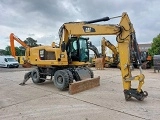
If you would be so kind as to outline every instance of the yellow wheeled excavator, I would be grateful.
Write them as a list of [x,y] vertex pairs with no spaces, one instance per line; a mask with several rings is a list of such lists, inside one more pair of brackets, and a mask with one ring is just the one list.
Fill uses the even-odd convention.
[[[100,35],[116,35],[116,40],[118,44],[119,59],[120,63],[120,67],[125,98],[127,100],[134,96],[138,100],[143,100],[148,94],[147,92],[142,90],[142,86],[144,83],[144,76],[142,73],[141,65],[139,68],[140,70],[140,74],[132,77],[130,66],[131,53],[132,43],[136,43],[136,38],[134,29],[132,24],[126,12],[124,12],[121,16],[113,17],[112,18],[106,17],[99,19],[89,21],[75,22],[69,22],[65,23],[60,27],[59,32],[59,36],[60,40],[58,48],[48,47],[41,46],[41,47],[30,48],[28,52],[28,60],[31,64],[39,66],[36,69],[26,74],[25,77],[31,77],[34,83],[44,82],[44,78],[48,75],[54,76],[53,83],[54,81],[55,86],[62,90],[68,87],[74,80],[78,81],[82,81],[86,78],[93,78],[93,72],[89,69],[86,66],[89,60],[89,52],[87,39],[81,37],[83,36]],[[118,17],[122,17],[119,24],[92,24],[103,21],[107,21]],[[131,86],[133,81],[138,81],[139,83],[137,88],[132,88]],[[140,64],[139,54],[136,54],[138,63]],[[88,87],[81,86],[82,89]],[[135,48],[136,52],[139,49]],[[76,86],[75,89],[79,89]],[[24,81],[22,84],[26,83]],[[91,81],[90,83],[95,83]],[[86,80],[89,81],[91,80]],[[85,84],[88,85],[90,84]]]

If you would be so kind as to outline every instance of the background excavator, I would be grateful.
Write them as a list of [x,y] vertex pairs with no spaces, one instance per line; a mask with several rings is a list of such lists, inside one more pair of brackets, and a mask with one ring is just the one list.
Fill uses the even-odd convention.
[[[92,57],[92,62],[91,66],[93,67],[95,66],[95,62],[97,59],[98,57],[98,59],[102,58],[104,60],[98,60],[98,62],[100,61],[104,61],[100,64],[104,64],[102,65],[107,68],[112,67],[117,67],[118,63],[119,63],[118,56],[118,52],[117,47],[113,45],[110,41],[106,40],[104,36],[101,41],[101,54],[100,52],[98,56],[94,51],[95,54],[93,58]],[[106,55],[106,48],[108,48],[113,52],[112,57]],[[97,50],[95,51],[98,51],[98,49],[96,48]]]
[[[89,58],[89,54],[88,43],[86,38],[82,38],[82,36],[97,35],[116,35],[116,40],[118,44],[119,59],[120,63],[120,67],[125,98],[127,100],[134,96],[138,100],[142,100],[149,94],[141,89],[144,82],[144,74],[143,76],[141,66],[140,68],[140,74],[132,77],[130,66],[130,60],[131,52],[130,54],[131,44],[132,41],[136,41],[135,32],[132,24],[126,12],[121,15],[123,16],[111,17],[113,18],[106,17],[90,21],[75,22],[71,22],[65,23],[61,26],[59,30],[59,34],[60,40],[58,49],[53,46],[42,46],[31,48],[27,51],[28,55],[27,59],[30,64],[37,65],[37,69],[31,71],[26,73],[25,77],[31,77],[34,83],[44,82],[44,79],[47,75],[54,76],[53,83],[54,81],[55,86],[62,90],[69,87],[73,80],[77,81],[82,80],[85,78],[93,78],[93,72],[85,66],[88,65]],[[116,17],[121,17],[120,24],[91,24],[96,22],[107,21]],[[138,81],[139,83],[137,88],[132,88],[130,84],[134,81]],[[138,63],[140,63],[139,54],[136,54]],[[89,85],[88,83],[96,83],[89,80],[86,81],[90,81],[85,85]],[[136,52],[139,49],[135,48]],[[80,87],[75,87],[76,90]],[[22,84],[26,83],[24,80]],[[81,86],[80,88],[85,88]]]
[[145,51],[141,51],[140,54],[141,55],[142,67],[144,69],[151,68],[153,60],[152,56],[148,54],[149,53]]
[[[101,46],[102,56],[103,56],[105,60],[104,65],[106,67],[117,67],[118,63],[119,65],[119,60],[117,48],[111,43],[109,42],[111,41],[106,40],[104,36],[101,41]],[[108,58],[110,57],[106,56],[106,47],[110,49],[111,51],[112,49],[113,55],[112,53],[112,57]]]
[[[100,59],[102,59],[101,61],[103,61],[103,59],[102,54],[100,53],[99,52],[97,48],[97,47],[94,46],[91,41],[88,41],[88,48],[94,52],[94,56],[96,57],[92,57],[91,62],[92,63],[88,66],[93,67],[95,66],[95,62],[97,58]],[[103,65],[105,63],[102,62],[99,64]]]
[[[138,46],[138,52],[140,56],[141,63],[141,67],[144,69],[151,68],[153,60],[152,56],[149,55],[147,51],[141,51],[139,48],[139,47],[138,43],[134,44]],[[134,52],[134,48],[136,47],[133,47],[132,50],[133,50],[132,55],[132,60],[131,58],[132,62],[134,68],[138,68],[139,66],[137,60],[137,58]]]
[[14,41],[14,40],[21,44],[26,50],[27,51],[29,51],[30,47],[24,42],[19,38],[17,37],[12,33],[10,35],[10,41],[11,51],[11,55],[16,58],[16,61],[17,59],[19,63],[23,65],[22,66],[26,68],[31,67],[31,65],[26,58],[28,58],[28,54],[29,55],[27,52],[26,57],[24,56],[16,56],[15,48]]

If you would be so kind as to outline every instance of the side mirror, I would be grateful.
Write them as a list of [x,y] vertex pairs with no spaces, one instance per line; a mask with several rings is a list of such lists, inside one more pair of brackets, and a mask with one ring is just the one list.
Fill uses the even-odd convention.
[[65,52],[66,48],[66,45],[64,41],[63,41],[61,45],[61,51],[64,52]]
[[4,61],[7,62],[9,61],[5,58]]

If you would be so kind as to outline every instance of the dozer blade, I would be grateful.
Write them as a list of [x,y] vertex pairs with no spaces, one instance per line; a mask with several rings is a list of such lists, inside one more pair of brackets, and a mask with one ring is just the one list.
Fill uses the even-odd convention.
[[95,87],[100,86],[100,76],[96,78],[91,78],[80,81],[73,83],[72,82],[69,86],[69,94],[72,94],[70,95],[74,94],[87,90]]

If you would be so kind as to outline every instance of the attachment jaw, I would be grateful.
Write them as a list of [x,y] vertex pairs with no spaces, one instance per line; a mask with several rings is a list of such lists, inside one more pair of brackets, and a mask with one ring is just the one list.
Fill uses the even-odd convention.
[[125,100],[128,101],[132,98],[130,97],[133,97],[140,101],[143,101],[145,97],[146,98],[148,96],[148,92],[146,91],[142,91],[141,89],[141,92],[138,92],[137,89],[132,88],[129,90],[124,90],[124,92]]

